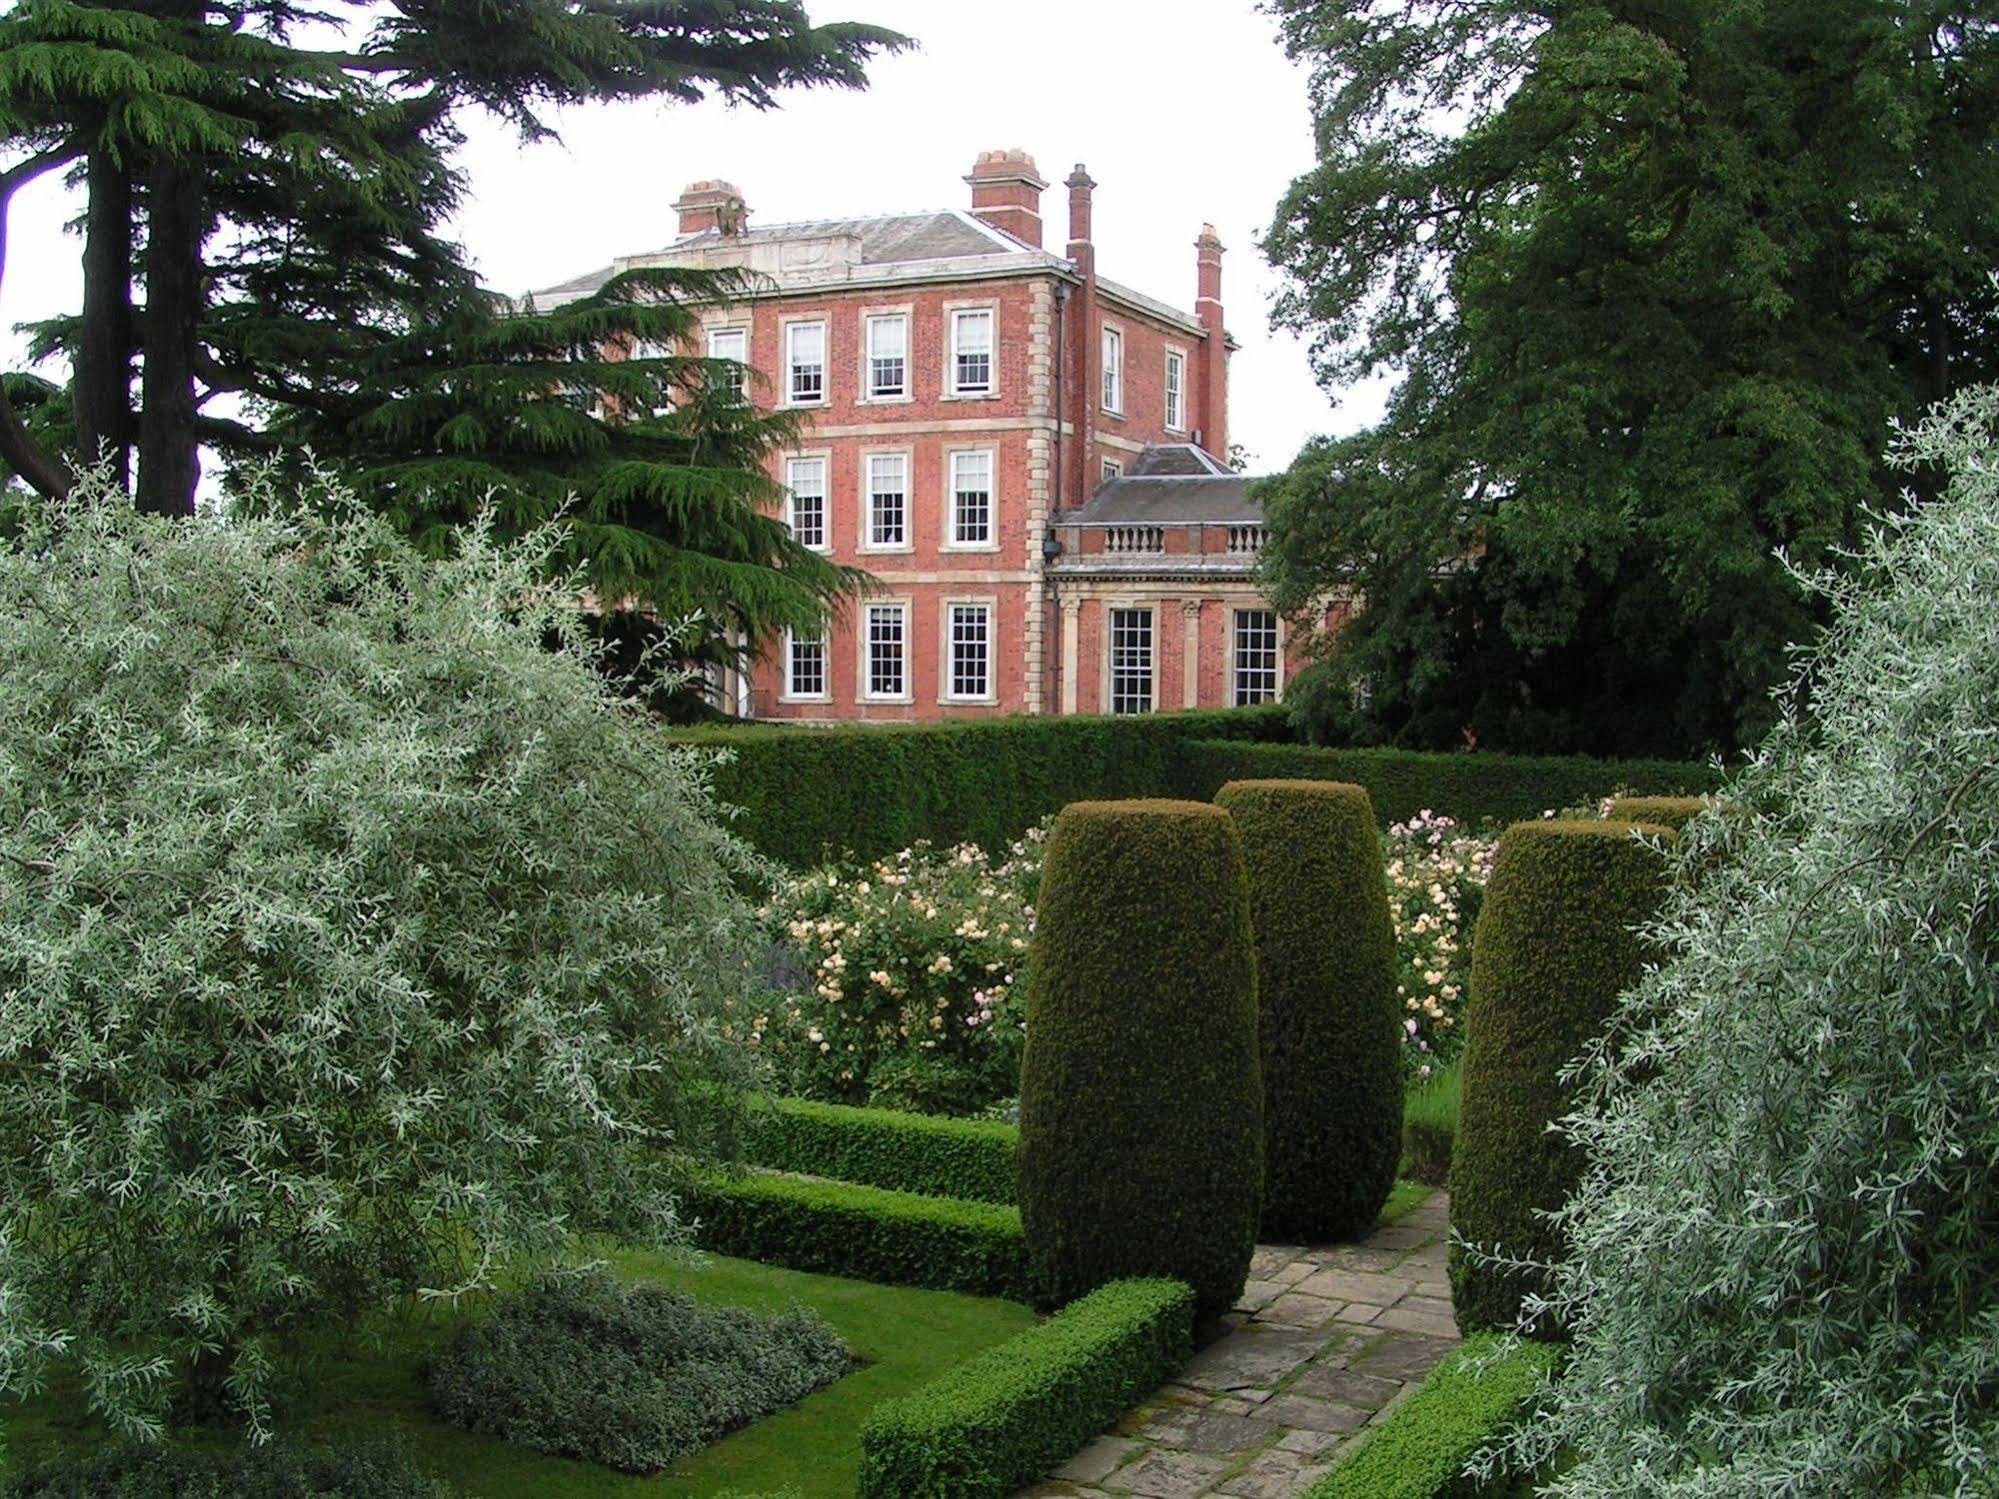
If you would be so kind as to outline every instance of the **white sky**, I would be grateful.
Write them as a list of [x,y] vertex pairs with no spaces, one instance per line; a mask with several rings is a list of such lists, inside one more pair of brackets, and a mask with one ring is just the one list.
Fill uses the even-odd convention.
[[[1058,251],[1067,234],[1064,178],[1079,160],[1096,180],[1094,231],[1102,273],[1149,294],[1192,308],[1195,233],[1212,221],[1226,244],[1224,295],[1229,329],[1241,345],[1231,367],[1231,432],[1263,471],[1283,466],[1308,436],[1358,427],[1378,417],[1383,389],[1364,386],[1334,405],[1314,384],[1301,342],[1269,328],[1267,313],[1278,279],[1255,246],[1283,189],[1312,162],[1304,76],[1277,47],[1273,22],[1246,0],[1012,0],[1000,6],[945,0],[812,0],[815,20],[869,20],[915,37],[919,50],[874,64],[868,90],[791,92],[769,113],[664,104],[583,107],[557,116],[562,143],[524,148],[503,125],[468,119],[470,194],[455,226],[488,284],[516,294],[669,241],[676,231],[670,204],[689,180],[722,176],[742,188],[754,223],[968,206],[964,175],[982,148],[1024,146],[1052,184],[1042,200],[1047,243]],[[79,241],[57,231],[78,206],[47,178],[16,198],[0,300],[0,344],[13,367],[21,355],[12,325],[77,306]]]

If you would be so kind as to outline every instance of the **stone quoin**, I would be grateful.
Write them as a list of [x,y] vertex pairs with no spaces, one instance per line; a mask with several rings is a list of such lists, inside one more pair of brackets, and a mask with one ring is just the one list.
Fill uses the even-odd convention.
[[1253,578],[1262,520],[1245,478],[1226,467],[1229,339],[1223,320],[1221,239],[1205,224],[1194,241],[1195,305],[1190,313],[1098,275],[1091,223],[1095,183],[1079,163],[1067,179],[1067,240],[1060,253],[1044,247],[1043,196],[1049,185],[1025,150],[982,151],[967,176],[969,208],[756,226],[740,189],[724,179],[693,181],[674,204],[680,233],[670,244],[532,294],[543,309],[592,291],[614,275],[637,266],[747,267],[765,289],[704,317],[702,354],[744,363],[746,399],[806,412],[806,436],[773,462],[796,534],[837,561],[867,569],[881,586],[840,608],[823,637],[769,640],[748,672],[719,674],[717,706],[748,717],[818,721],[920,721],[1017,713],[1146,712],[1270,701],[1279,695],[1300,651]]

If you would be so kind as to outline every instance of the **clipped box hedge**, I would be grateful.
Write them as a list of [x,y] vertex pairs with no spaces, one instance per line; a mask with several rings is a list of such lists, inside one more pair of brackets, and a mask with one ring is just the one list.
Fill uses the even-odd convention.
[[1621,790],[1664,795],[1717,790],[1722,778],[1713,766],[1662,760],[1605,761],[1581,757],[1522,757],[1490,753],[1446,754],[1384,749],[1323,748],[1285,744],[1235,742],[1200,739],[1179,746],[1179,794],[1207,799],[1231,780],[1278,778],[1351,782],[1365,788],[1383,824],[1404,821],[1427,808],[1467,822],[1514,821],[1538,817],[1543,811],[1581,805]]
[[1015,1203],[1019,1131],[1005,1122],[957,1119],[788,1098],[750,1100],[741,1123],[744,1158],[758,1166],[910,1193],[1006,1205]]
[[959,1366],[912,1396],[891,1400],[877,1407],[863,1428],[858,1499],[996,1499],[1042,1477],[1180,1368],[1191,1353],[1195,1297],[1191,1288],[1175,1280],[1146,1278],[1113,1282],[1072,1303],[1050,1320]]
[[760,1172],[696,1177],[682,1188],[683,1211],[699,1220],[696,1243],[710,1251],[798,1270],[1025,1301],[1030,1300],[1030,1280],[1019,1212],[1012,1207]]
[[1180,744],[1187,739],[1288,739],[1286,709],[1271,706],[1122,717],[1026,715],[922,725],[814,727],[759,725],[686,730],[675,737],[686,743],[729,749],[734,758],[714,772],[719,797],[744,811],[737,830],[761,852],[796,867],[810,867],[831,853],[875,857],[926,839],[943,846],[967,840],[997,847],[1072,801],[1163,794],[1177,781]]
[[1358,1445],[1306,1494],[1306,1499],[1473,1499],[1488,1487],[1461,1474],[1469,1459],[1523,1416],[1530,1397],[1559,1355],[1550,1345],[1525,1341],[1494,1359],[1500,1341],[1492,1335],[1475,1335],[1436,1367],[1414,1394],[1365,1434]]

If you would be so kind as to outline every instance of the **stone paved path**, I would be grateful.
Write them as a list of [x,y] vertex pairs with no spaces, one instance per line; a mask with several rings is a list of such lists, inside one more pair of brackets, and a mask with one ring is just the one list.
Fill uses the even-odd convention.
[[1356,1244],[1319,1247],[1265,1245],[1257,1250],[1233,1330],[1200,1352],[1178,1378],[1020,1499],[1095,1499],[1099,1496],[1138,1496],[1142,1499],[1290,1499],[1305,1492],[1369,1423],[1377,1419],[1424,1376],[1457,1341],[1446,1277],[1447,1199],[1439,1191],[1408,1215]]

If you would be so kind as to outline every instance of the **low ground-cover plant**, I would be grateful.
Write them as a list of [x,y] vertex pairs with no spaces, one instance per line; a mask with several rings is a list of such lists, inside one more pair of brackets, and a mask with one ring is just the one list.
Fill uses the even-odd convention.
[[383,1442],[314,1449],[280,1441],[258,1446],[244,1445],[222,1453],[164,1449],[156,1445],[128,1443],[81,1458],[69,1457],[31,1464],[0,1486],[5,1499],[452,1499],[454,1489],[424,1472],[401,1445]]
[[707,1307],[686,1293],[660,1286],[622,1284],[610,1271],[600,1268],[544,1278],[523,1292],[503,1298],[489,1316],[464,1328],[436,1358],[427,1381],[430,1399],[442,1419],[468,1430],[632,1473],[652,1473],[734,1430],[798,1400],[849,1371],[853,1355],[814,1312],[796,1307],[769,1318],[732,1306]]
[[1523,1341],[1508,1347],[1492,1334],[1469,1338],[1430,1373],[1415,1392],[1372,1428],[1307,1495],[1307,1499],[1472,1499],[1516,1491],[1514,1480],[1489,1470],[1483,1478],[1466,1477],[1463,1472],[1474,1457],[1530,1414],[1533,1396],[1557,1361],[1557,1350],[1549,1345]]
[[1049,1321],[965,1363],[921,1392],[880,1406],[863,1429],[859,1499],[999,1499],[1045,1475],[1141,1398],[1173,1376],[1191,1355],[1195,1302],[1191,1288],[1173,1280],[1135,1279],[1111,1283],[1068,1305]]
[[690,1210],[699,1215],[698,1243],[711,1250],[788,1268],[1028,1301],[1032,1295],[1020,1215],[1013,1207],[754,1171],[697,1178],[685,1188]]
[[1988,1495],[1999,1438],[1994,1332],[1999,1316],[1999,1178],[1992,1165],[1999,1132],[1999,609],[1999,388],[1958,396],[1896,442],[1893,461],[1941,467],[1945,490],[1876,527],[1845,576],[1810,580],[1832,617],[1822,641],[1803,656],[1779,727],[1732,782],[1721,815],[1689,823],[1679,854],[1679,880],[1655,933],[1670,957],[1626,995],[1611,1034],[1583,1065],[1568,1133],[1592,1163],[1560,1224],[1571,1247],[1551,1292],[1573,1335],[1573,1356],[1518,1446],[1530,1459],[1569,1444],[1577,1459],[1551,1490],[1570,1499],[1676,1499],[1725,1494]]
[[759,998],[741,1033],[764,1058],[778,1087],[793,1094],[850,1104],[877,1104],[935,1113],[968,1114],[1016,1093],[1023,1036],[1021,973],[1031,942],[1043,830],[1036,826],[995,856],[971,844],[939,850],[923,843],[860,867],[826,866],[806,874],[780,891],[770,907],[779,938],[794,950],[805,973],[794,987]]
[[0,554],[0,1240],[0,1388],[31,1390],[52,1358],[76,1367],[91,1405],[120,1431],[152,1439],[190,1386],[186,1414],[231,1410],[267,1430],[274,1368],[300,1331],[414,1291],[454,1295],[524,1257],[561,1254],[579,1229],[661,1241],[674,1233],[673,1172],[661,1129],[686,1085],[729,1068],[716,1007],[745,984],[757,926],[734,881],[760,868],[722,829],[702,761],[619,696],[579,632],[573,580],[547,580],[548,547],[500,548],[475,530],[445,560],[422,555],[385,522],[335,493],[312,493],[271,519],[140,517],[124,495],[86,482],[66,504],[30,504]]

